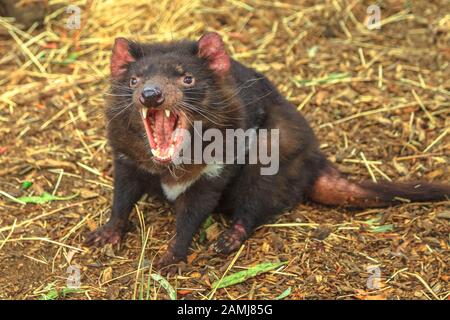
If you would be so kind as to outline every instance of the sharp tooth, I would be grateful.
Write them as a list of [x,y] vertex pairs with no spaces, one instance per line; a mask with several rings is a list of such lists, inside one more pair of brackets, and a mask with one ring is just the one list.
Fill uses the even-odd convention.
[[148,112],[148,108],[144,107],[142,107],[142,114],[144,119],[148,118],[147,117]]
[[172,112],[168,109],[165,109],[165,114],[167,118],[169,118],[171,113]]

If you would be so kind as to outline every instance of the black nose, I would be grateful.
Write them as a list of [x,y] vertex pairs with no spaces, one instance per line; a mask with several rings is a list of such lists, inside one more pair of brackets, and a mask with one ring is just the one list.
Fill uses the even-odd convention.
[[150,86],[148,85],[143,88],[142,93],[140,99],[140,101],[144,106],[149,107],[156,107],[160,105],[164,102],[164,97],[162,92],[159,88],[155,86]]

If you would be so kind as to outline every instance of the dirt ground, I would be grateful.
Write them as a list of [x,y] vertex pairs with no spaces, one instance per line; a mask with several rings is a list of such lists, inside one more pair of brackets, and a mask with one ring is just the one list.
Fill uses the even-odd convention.
[[[155,278],[156,270],[151,269],[153,259],[161,254],[174,233],[175,219],[168,205],[149,198],[142,199],[131,217],[135,226],[121,247],[87,248],[81,245],[87,233],[106,221],[110,213],[112,186],[110,150],[105,139],[104,94],[107,90],[108,64],[113,39],[120,35],[147,42],[185,38],[196,39],[205,31],[216,30],[222,34],[232,56],[266,74],[311,123],[321,142],[321,148],[338,167],[356,180],[373,179],[449,181],[450,69],[450,9],[447,1],[378,1],[382,19],[380,29],[369,30],[365,24],[369,1],[196,1],[69,1],[81,8],[81,29],[68,29],[66,7],[70,2],[49,1],[50,8],[43,26],[23,29],[9,18],[0,18],[0,299],[169,299],[170,293]],[[238,255],[219,256],[209,247],[228,223],[217,214],[193,244],[188,263],[179,275],[166,278],[180,299],[274,299],[284,293],[286,299],[449,299],[449,201],[436,203],[407,203],[386,209],[354,210],[325,207],[309,203],[301,204],[272,223],[258,229]],[[284,266],[223,289],[214,289],[213,282],[220,278],[262,263],[286,261]],[[11,199],[25,196],[40,196],[43,192],[73,198],[39,204],[19,204]],[[77,267],[80,271],[80,288],[67,290],[68,281],[77,280]]]

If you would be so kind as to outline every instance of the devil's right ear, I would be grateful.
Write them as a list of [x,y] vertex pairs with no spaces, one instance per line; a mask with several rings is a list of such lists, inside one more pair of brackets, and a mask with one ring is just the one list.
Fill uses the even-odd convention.
[[120,79],[127,70],[127,65],[135,60],[130,51],[130,46],[131,44],[129,40],[120,37],[115,39],[115,42],[113,47],[111,61],[110,66],[111,70],[111,74],[114,79]]
[[215,32],[209,32],[201,37],[198,41],[198,56],[207,60],[209,69],[213,71],[216,75],[220,76],[224,76],[229,70],[231,66],[230,58],[226,52],[224,44],[219,34]]

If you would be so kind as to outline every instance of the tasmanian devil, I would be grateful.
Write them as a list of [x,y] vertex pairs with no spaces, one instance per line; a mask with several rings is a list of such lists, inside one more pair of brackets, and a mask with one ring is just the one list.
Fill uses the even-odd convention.
[[[127,231],[130,213],[135,203],[145,194],[166,199],[172,203],[176,218],[176,235],[157,264],[160,268],[185,259],[193,237],[204,221],[213,211],[231,216],[231,225],[220,237],[214,247],[220,253],[229,253],[240,247],[256,228],[271,218],[307,199],[327,205],[362,207],[383,207],[403,201],[430,201],[448,198],[450,194],[450,185],[421,182],[399,183],[350,182],[338,172],[319,149],[315,135],[305,119],[278,91],[266,77],[230,58],[219,35],[215,33],[207,33],[198,40],[148,44],[142,44],[118,37],[114,45],[110,64],[112,80],[109,94],[110,98],[106,112],[109,141],[113,151],[114,165],[114,193],[111,217],[107,223],[90,234],[85,242],[89,245],[112,243],[119,243]],[[247,153],[244,163],[175,162],[181,146],[196,152],[193,140],[175,132],[184,131],[197,136],[194,122],[200,122],[203,130],[213,128],[226,135],[228,129],[266,129],[268,133],[264,141],[270,145],[276,143],[279,164],[276,174],[260,174],[263,164],[258,161],[249,164]],[[208,145],[204,138],[199,146],[202,152]],[[278,130],[278,140],[272,140],[273,128]],[[239,149],[249,153],[248,143]]]

